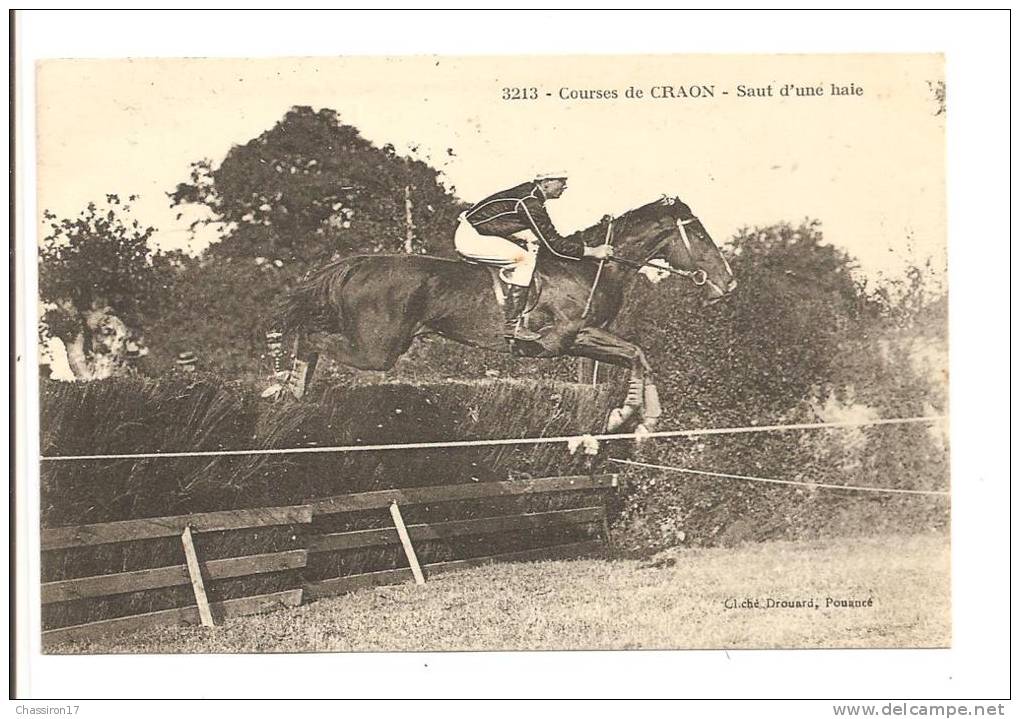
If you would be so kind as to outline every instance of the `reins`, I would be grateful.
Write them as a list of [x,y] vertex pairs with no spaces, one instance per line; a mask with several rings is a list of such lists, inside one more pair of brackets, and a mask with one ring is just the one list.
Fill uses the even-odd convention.
[[703,270],[685,270],[656,264],[652,264],[651,260],[640,262],[625,259],[618,257],[612,256],[605,259],[636,270],[640,270],[646,267],[651,267],[655,269],[679,276],[691,278],[692,282],[698,286],[704,285],[707,280],[707,273]]
[[[702,269],[690,270],[678,269],[670,266],[667,261],[666,265],[652,264],[652,259],[669,240],[668,235],[655,245],[644,261],[635,261],[615,256],[609,256],[605,259],[638,271],[646,267],[651,267],[678,276],[690,278],[695,285],[700,286],[705,284],[707,280],[707,273]],[[693,216],[685,220],[678,222],[677,226],[685,245],[689,248],[690,244],[686,230],[685,225],[698,220]],[[597,283],[598,275],[595,276]],[[610,221],[610,228],[613,222]]]

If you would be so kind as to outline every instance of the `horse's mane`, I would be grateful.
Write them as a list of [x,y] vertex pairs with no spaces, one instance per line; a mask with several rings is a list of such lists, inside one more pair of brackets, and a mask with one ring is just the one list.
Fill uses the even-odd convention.
[[[680,201],[667,202],[665,195],[663,197],[613,217],[614,231],[617,233],[638,222],[654,221],[666,216],[673,216]],[[595,224],[587,228],[579,230],[566,236],[570,239],[579,239],[588,245],[602,244],[606,234],[606,218],[604,217]],[[546,248],[542,246],[541,250],[551,256],[556,257],[548,252]]]

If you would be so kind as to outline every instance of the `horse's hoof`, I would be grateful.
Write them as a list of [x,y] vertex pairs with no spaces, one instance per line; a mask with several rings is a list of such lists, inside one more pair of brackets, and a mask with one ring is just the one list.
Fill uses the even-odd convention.
[[625,425],[635,414],[636,407],[626,405],[620,408],[616,408],[611,411],[609,416],[607,428],[608,432],[613,432]]
[[635,441],[639,444],[645,440],[650,433],[650,431],[647,426],[643,423],[639,423],[634,430],[635,437]]
[[270,398],[275,399],[283,392],[284,388],[282,384],[273,384],[262,391],[261,398],[268,399]]

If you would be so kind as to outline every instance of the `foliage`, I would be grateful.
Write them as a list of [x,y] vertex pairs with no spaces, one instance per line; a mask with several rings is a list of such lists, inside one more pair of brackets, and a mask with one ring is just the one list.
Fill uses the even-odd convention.
[[807,222],[798,227],[785,223],[770,227],[741,230],[730,242],[730,261],[739,283],[737,290],[722,303],[702,308],[688,283],[672,280],[655,285],[643,282],[635,285],[616,325],[617,331],[643,346],[650,359],[663,397],[668,398],[664,423],[686,425],[763,422],[790,408],[819,385],[832,379],[834,360],[852,322],[866,309],[857,295],[848,257],[824,243],[817,223]]
[[44,211],[44,218],[49,223],[50,233],[44,237],[40,248],[39,291],[41,301],[61,308],[48,312],[44,320],[43,334],[66,336],[76,330],[77,322],[69,313],[80,313],[95,307],[109,306],[128,324],[137,328],[161,310],[174,282],[175,270],[183,260],[181,253],[159,251],[148,243],[156,228],[143,226],[131,216],[131,203],[137,198],[132,194],[125,203],[115,194],[108,194],[104,206],[91,203],[76,217],[60,219],[52,212]]
[[[386,383],[320,386],[304,401],[270,402],[259,399],[256,389],[207,374],[177,374],[155,381],[131,377],[83,383],[46,383],[41,392],[42,455],[113,454],[371,444],[515,436],[564,435],[596,431],[609,408],[608,391],[554,382],[488,382]],[[502,480],[511,477],[569,474],[584,467],[583,457],[570,455],[561,444],[519,448],[481,447],[455,451],[278,455],[248,457],[180,458],[131,462],[45,463],[42,479],[42,517],[44,526],[104,522],[141,517],[298,503],[319,496],[412,485]]]
[[243,145],[233,147],[217,168],[208,159],[193,163],[190,182],[181,183],[170,196],[173,206],[202,205],[211,212],[206,221],[226,223],[231,228],[228,241],[217,252],[238,256],[265,257],[304,264],[362,252],[436,251],[444,234],[450,231],[459,208],[454,197],[443,185],[438,172],[420,159],[399,156],[390,144],[380,149],[360,136],[356,128],[343,124],[334,110],[295,106],[272,128]]
[[257,262],[251,258],[225,256],[206,253],[202,257],[188,259],[165,305],[167,309],[153,324],[147,336],[151,346],[149,372],[158,376],[173,368],[177,353],[190,350],[196,354],[201,368],[218,372],[228,377],[253,384],[266,377],[270,369],[264,357],[264,339],[257,335],[263,308],[269,307],[286,289],[294,271],[269,261]]
[[[921,272],[908,275],[905,291],[881,292],[856,280],[851,258],[824,243],[818,223],[807,222],[797,227],[787,224],[741,231],[731,242],[731,265],[741,285],[724,304],[699,308],[682,285],[637,286],[621,323],[625,333],[642,342],[655,368],[665,406],[664,427],[739,426],[938,414],[947,411],[944,297],[930,291]],[[741,541],[874,532],[881,528],[921,531],[948,526],[949,507],[944,498],[817,490],[687,474],[628,470],[627,497],[619,522],[626,545],[646,550],[677,544],[694,545],[733,544]],[[677,467],[797,481],[940,490],[948,486],[948,448],[939,430],[914,426],[856,431],[767,433],[652,443],[640,451],[643,461]]]
[[217,224],[224,236],[183,270],[169,306],[154,329],[152,365],[157,373],[172,366],[174,354],[185,349],[197,353],[201,367],[251,379],[260,372],[253,328],[276,299],[305,272],[328,261],[355,253],[398,252],[447,253],[461,206],[436,169],[417,157],[399,155],[391,145],[380,148],[361,137],[356,128],[343,124],[334,110],[294,107],[272,128],[245,144],[233,147],[218,167],[206,159],[193,164],[189,182],[179,184],[169,199],[184,213],[197,208],[205,212],[195,224]]

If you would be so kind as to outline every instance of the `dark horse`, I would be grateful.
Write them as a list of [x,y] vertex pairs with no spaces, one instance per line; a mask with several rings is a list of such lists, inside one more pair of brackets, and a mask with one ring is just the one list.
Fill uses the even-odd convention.
[[[611,235],[616,256],[599,269],[599,260],[566,261],[542,250],[536,274],[538,297],[526,318],[527,327],[542,334],[542,340],[520,347],[525,354],[539,357],[578,356],[631,369],[630,389],[623,407],[613,411],[607,426],[612,432],[633,417],[650,429],[661,413],[650,367],[642,348],[613,334],[608,328],[622,307],[625,289],[636,276],[633,270],[656,260],[667,269],[692,279],[707,303],[722,298],[737,286],[730,268],[699,219],[677,198],[664,198],[578,232],[586,244],[600,244]],[[345,258],[313,272],[290,292],[276,312],[279,329],[306,331],[315,349],[323,350],[341,362],[360,369],[389,370],[418,335],[433,333],[467,345],[502,352],[511,351],[502,335],[501,290],[495,271],[463,261],[418,255],[370,255]]]

